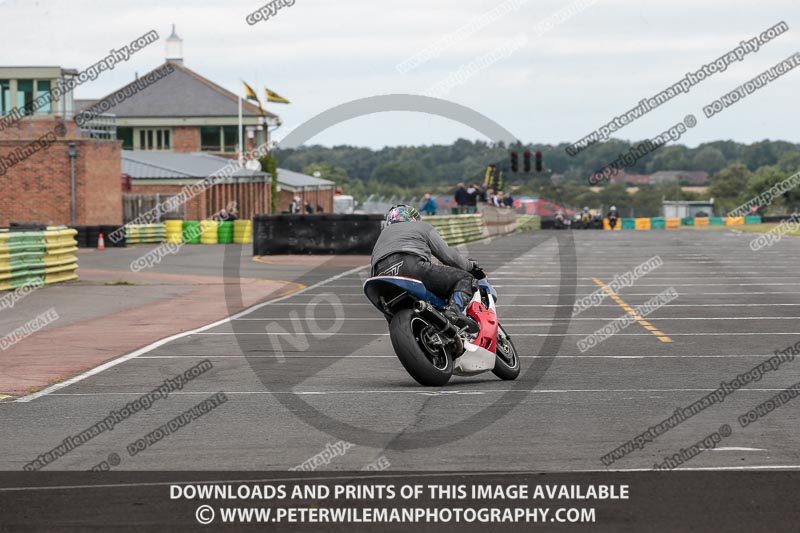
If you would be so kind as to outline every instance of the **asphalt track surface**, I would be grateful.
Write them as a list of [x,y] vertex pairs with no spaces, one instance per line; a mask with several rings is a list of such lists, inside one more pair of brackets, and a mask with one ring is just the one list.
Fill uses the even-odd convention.
[[[713,390],[800,339],[800,281],[796,275],[800,240],[786,238],[770,248],[754,253],[747,247],[753,235],[722,231],[683,231],[667,232],[548,231],[524,233],[470,245],[465,252],[485,266],[499,294],[499,315],[522,356],[522,374],[516,382],[502,382],[490,374],[453,380],[443,388],[421,388],[405,372],[392,351],[386,323],[360,292],[366,270],[341,267],[295,269],[293,280],[309,285],[306,290],[250,309],[228,321],[141,351],[109,368],[39,398],[0,402],[0,470],[15,470],[118,409],[206,358],[215,366],[173,394],[56,460],[47,470],[86,470],[116,453],[121,460],[114,470],[285,470],[298,465],[342,439],[354,445],[318,470],[358,470],[382,457],[398,471],[465,470],[571,471],[647,469],[728,423],[733,434],[680,467],[687,469],[798,469],[798,399],[742,429],[736,417],[800,379],[800,361],[786,363],[607,467],[600,457]],[[663,338],[636,322],[582,354],[576,342],[626,313],[611,297],[572,318],[572,302],[599,288],[593,278],[606,283],[657,255],[664,264],[618,293],[622,302],[633,307],[672,287],[679,297],[644,318]],[[220,390],[229,401],[131,458],[125,447]]]

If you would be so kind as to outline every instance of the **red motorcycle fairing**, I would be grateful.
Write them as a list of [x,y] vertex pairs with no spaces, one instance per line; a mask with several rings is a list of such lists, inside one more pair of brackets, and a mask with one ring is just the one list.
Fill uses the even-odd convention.
[[478,323],[480,327],[480,331],[477,338],[470,343],[483,348],[493,353],[496,353],[496,341],[499,324],[494,309],[486,308],[481,302],[473,301],[467,308],[466,313]]

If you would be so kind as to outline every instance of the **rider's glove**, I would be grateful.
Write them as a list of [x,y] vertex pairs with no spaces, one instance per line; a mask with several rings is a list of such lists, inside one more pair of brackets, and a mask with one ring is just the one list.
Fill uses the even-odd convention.
[[475,260],[470,259],[470,268],[469,272],[477,279],[482,279],[486,278],[486,274],[482,268],[478,264]]

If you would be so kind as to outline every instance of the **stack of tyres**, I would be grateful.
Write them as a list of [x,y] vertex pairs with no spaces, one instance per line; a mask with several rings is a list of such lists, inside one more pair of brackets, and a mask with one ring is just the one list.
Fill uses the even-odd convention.
[[[46,252],[42,259],[45,266],[45,273],[44,280],[45,284],[49,284],[78,279],[76,271],[78,267],[77,250],[77,242],[74,238],[77,233],[75,229],[59,226],[49,227],[43,233]],[[112,226],[111,231],[117,229]]]
[[156,223],[152,224],[129,224],[125,226],[127,243],[134,244],[138,244],[159,243],[165,241],[165,227],[164,223]]
[[77,232],[75,239],[79,248],[88,248],[88,226],[74,226],[74,228]]
[[219,224],[217,233],[218,237],[218,242],[225,244],[232,243],[234,235],[234,225],[233,221],[221,221]]
[[197,221],[183,221],[182,225],[183,237],[183,241],[189,244],[200,244],[200,223]]
[[98,244],[100,229],[99,231],[99,226],[86,226],[86,246],[89,248],[97,248]]
[[620,220],[621,224],[621,229],[624,230],[635,230],[636,228],[636,219],[632,218],[623,218]]
[[[125,230],[122,226],[114,225],[101,225],[98,232],[104,235],[105,246],[118,247],[126,247],[127,243],[125,232]],[[113,234],[116,240],[117,241],[112,240],[109,236]]]
[[725,221],[726,220],[721,217],[710,217],[708,218],[709,222],[709,225],[716,226],[720,226],[725,225]]
[[166,240],[168,243],[179,244],[183,242],[183,228],[184,222],[181,220],[168,220],[165,222],[166,234]]
[[30,284],[41,285],[44,281],[45,265],[42,259],[46,252],[43,236],[43,232],[2,232],[0,236],[0,290],[8,290]]
[[666,229],[666,223],[665,218],[659,217],[652,217],[650,220],[650,229],[655,230],[662,229]]
[[249,244],[252,240],[252,224],[251,220],[237,220],[233,222],[234,231],[233,229],[233,242],[239,244]]
[[218,244],[218,228],[219,222],[212,220],[202,220],[200,223],[200,242],[203,244]]

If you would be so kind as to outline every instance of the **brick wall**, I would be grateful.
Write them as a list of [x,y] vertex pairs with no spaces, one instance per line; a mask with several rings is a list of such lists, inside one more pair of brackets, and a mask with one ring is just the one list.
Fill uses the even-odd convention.
[[197,127],[173,127],[172,129],[173,139],[172,140],[173,152],[189,153],[200,151],[200,129]]
[[121,224],[122,213],[120,179],[121,157],[121,143],[117,142],[77,139],[74,123],[66,123],[67,131],[55,129],[56,122],[52,118],[48,120],[32,120],[0,132],[0,158],[10,164],[9,155],[28,146],[44,133],[58,131],[58,136],[42,144],[43,148],[7,168],[0,178],[0,226],[5,226],[12,222],[41,222],[51,224],[71,224],[71,200],[69,144],[74,143],[77,149],[77,156],[75,160],[77,225]]

